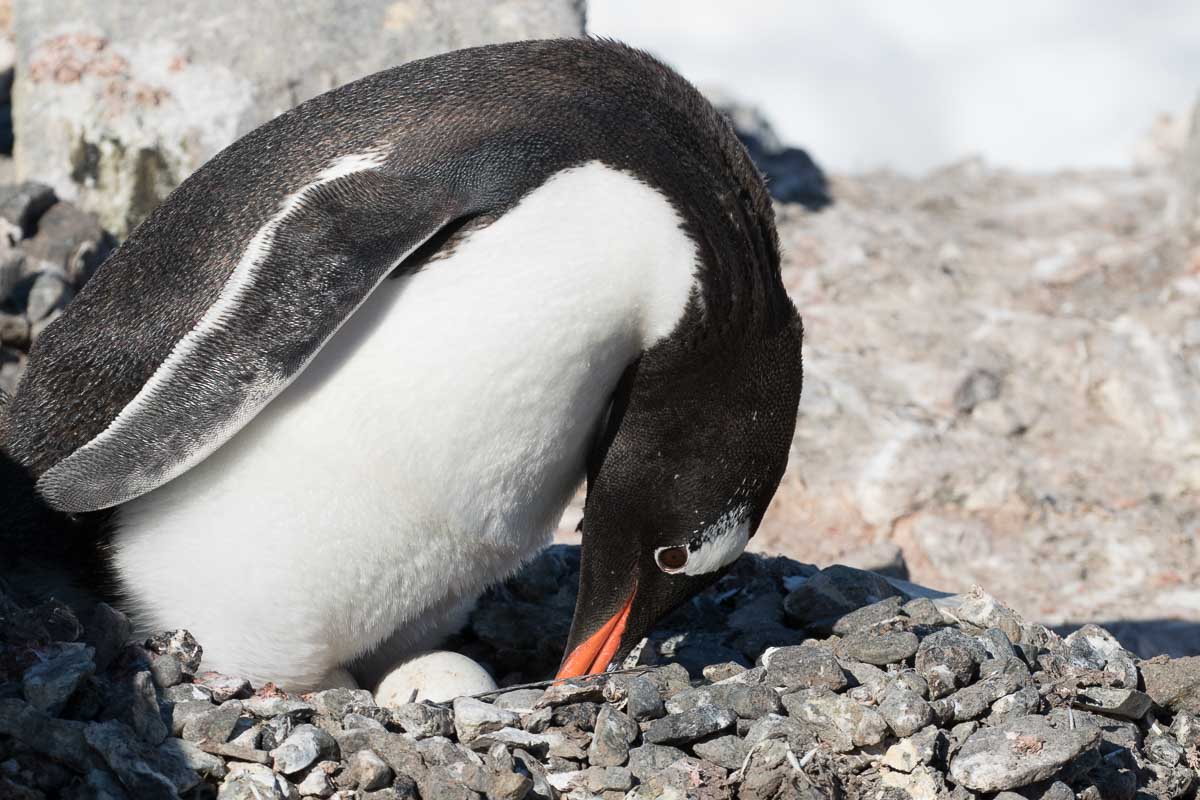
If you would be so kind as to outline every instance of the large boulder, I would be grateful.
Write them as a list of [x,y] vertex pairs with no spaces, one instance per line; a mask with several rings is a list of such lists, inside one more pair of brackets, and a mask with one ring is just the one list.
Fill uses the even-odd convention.
[[296,104],[351,80],[407,61],[458,48],[512,40],[581,35],[584,27],[585,0],[364,0],[330,3],[314,0],[272,3],[219,0],[196,5],[158,0],[142,3],[97,3],[92,0],[15,0],[15,37],[18,54],[14,98],[16,174],[49,183],[60,196],[96,213],[106,228],[123,237],[183,179],[233,140]]

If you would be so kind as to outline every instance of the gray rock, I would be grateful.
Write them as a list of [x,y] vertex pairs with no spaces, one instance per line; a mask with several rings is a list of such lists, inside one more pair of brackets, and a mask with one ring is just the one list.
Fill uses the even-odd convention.
[[742,739],[731,735],[727,735],[696,743],[691,747],[696,756],[731,771],[740,769],[745,759],[748,749]]
[[824,689],[839,691],[848,685],[845,673],[833,653],[814,644],[780,648],[770,654],[764,681],[769,687],[777,687],[786,693],[802,689]]
[[127,725],[115,720],[100,723],[92,723],[85,728],[84,735],[88,744],[104,761],[135,798],[173,798],[196,785],[199,781],[197,774],[188,764],[181,753],[170,748],[164,749],[153,747],[139,739]]
[[637,738],[639,730],[636,720],[606,704],[602,707],[596,720],[594,734],[588,750],[588,756],[591,763],[602,767],[623,765],[628,759],[630,746]]
[[910,773],[921,766],[926,766],[940,760],[946,752],[947,742],[945,734],[934,726],[929,726],[889,747],[881,761],[884,766],[903,772]]
[[113,243],[92,215],[67,202],[60,202],[49,208],[39,221],[37,234],[21,246],[28,260],[39,267],[64,276],[77,288],[83,286],[112,249]]
[[85,724],[77,721],[56,719],[34,708],[24,701],[17,699],[0,699],[0,735],[11,737],[35,752],[46,756],[70,767],[76,772],[86,773],[93,764],[93,757],[84,736]]
[[498,708],[519,713],[527,713],[533,711],[538,700],[542,697],[544,690],[532,689],[517,689],[497,695],[492,703]]
[[876,709],[858,703],[848,697],[837,695],[826,690],[813,689],[783,696],[783,704],[791,716],[811,726],[817,733],[818,737],[837,752],[846,752],[856,747],[875,745],[882,741],[888,730],[887,722]]
[[898,680],[887,688],[878,707],[879,712],[895,735],[902,738],[911,736],[929,724],[933,719],[933,711],[925,700]]
[[581,702],[599,702],[603,700],[606,681],[591,679],[565,681],[556,683],[548,687],[536,704],[537,707],[552,707]]
[[378,707],[370,691],[359,689],[334,688],[305,695],[305,699],[316,709],[317,713],[339,719],[348,712]]
[[159,745],[167,736],[169,730],[163,720],[151,673],[144,670],[136,673],[132,676],[130,703],[121,717],[130,724],[140,738],[152,745]]
[[1157,705],[1175,712],[1186,712],[1190,714],[1200,715],[1200,655],[1174,659],[1166,659],[1158,658],[1138,663],[1145,686],[1145,691]]
[[156,654],[172,654],[178,659],[185,674],[194,676],[198,669],[202,658],[202,648],[189,631],[181,630],[167,631],[155,635],[145,642],[146,648]]
[[34,280],[27,298],[25,312],[31,323],[36,323],[46,317],[52,312],[65,306],[73,296],[73,290],[61,276],[51,272],[41,272]]
[[674,745],[691,743],[734,726],[737,717],[732,711],[709,705],[699,707],[677,714],[672,714],[649,723],[643,733],[643,738],[647,743]]
[[239,763],[230,765],[229,771],[218,792],[217,800],[293,800],[296,796],[295,790],[282,775],[276,775],[267,767],[257,764],[244,764]]
[[844,637],[838,644],[837,648],[840,655],[873,665],[881,666],[903,662],[915,654],[918,648],[919,641],[915,634],[908,631],[897,631],[875,632],[868,630],[862,630]]
[[350,788],[356,788],[362,791],[372,791],[383,788],[389,785],[393,778],[393,771],[379,756],[369,749],[363,749],[350,756],[347,769],[345,787]]
[[656,744],[644,744],[629,751],[628,767],[633,775],[641,781],[646,781],[653,775],[663,770],[680,759],[686,758],[686,754],[681,750],[675,747]]
[[988,719],[989,724],[997,724],[1005,718],[1025,716],[1037,712],[1041,704],[1041,698],[1036,686],[1026,686],[1013,693],[1000,698],[993,704]]
[[1072,633],[1063,641],[1065,653],[1070,663],[1079,670],[1090,671],[1101,671],[1110,676],[1104,683],[1120,688],[1138,689],[1138,675],[1134,657],[1126,650],[1112,634],[1098,626],[1089,624]]
[[[60,195],[99,215],[104,226],[123,237],[176,185],[230,142],[285,110],[323,91],[396,64],[456,48],[509,40],[580,35],[583,31],[583,4],[569,0],[523,0],[499,5],[481,0],[425,0],[415,5],[376,0],[352,4],[331,18],[323,4],[292,6],[286,15],[256,4],[221,0],[200,10],[180,5],[149,16],[123,4],[99,4],[86,0],[61,0],[52,11],[36,0],[16,0],[14,32],[18,57],[13,101],[24,111],[15,117],[16,174],[44,176]],[[70,35],[58,32],[62,20],[72,20]],[[204,24],[220,18],[220,27]]]
[[679,693],[665,703],[667,713],[676,714],[705,705],[711,705],[732,711],[739,717],[745,719],[757,719],[769,713],[778,713],[783,710],[779,695],[774,689],[764,685],[749,685],[733,683],[700,687]]
[[211,693],[206,688],[190,683],[184,683],[162,690],[161,695],[163,702],[180,703],[195,701],[202,701],[211,703],[212,698]]
[[752,724],[747,730],[744,740],[746,748],[753,748],[765,741],[775,739],[783,741],[795,752],[803,752],[816,743],[817,739],[816,731],[812,726],[793,718],[770,714]]
[[[386,726],[381,722],[375,718],[356,713],[350,713],[341,719],[342,729],[347,730],[365,729],[382,732],[386,732]],[[448,734],[453,732],[452,726],[446,733]]]
[[[0,344],[20,350],[28,350],[31,340],[31,327],[28,320],[22,315],[0,311]],[[0,292],[0,300],[3,299],[4,294]],[[4,289],[0,285],[0,290]]]
[[981,729],[971,735],[950,761],[950,774],[955,782],[978,792],[993,792],[1022,787],[1055,776],[1065,765],[1096,744],[1099,738],[1099,730],[1084,728],[1053,728],[1043,717],[1030,716],[1007,721],[1001,726]]
[[593,766],[585,771],[584,784],[589,791],[596,792],[608,792],[612,791],[623,792],[633,788],[633,776],[629,769],[617,766]]
[[203,777],[215,780],[221,780],[228,772],[225,762],[222,758],[206,752],[193,743],[182,739],[172,737],[163,741],[159,748],[160,752],[169,753],[171,757],[181,761]]
[[705,679],[713,683],[719,682],[745,672],[747,668],[736,662],[726,662],[722,663],[709,665],[703,668],[702,673]]
[[664,700],[669,699],[680,692],[691,688],[691,680],[688,671],[682,666],[678,664],[668,664],[652,670],[644,675],[658,688],[660,694]]
[[662,696],[653,682],[647,678],[640,676],[615,676],[611,685],[619,686],[624,695],[626,703],[625,712],[634,719],[640,722],[659,718],[666,713]]
[[237,724],[243,709],[240,701],[233,700],[200,712],[189,718],[184,722],[181,732],[182,739],[198,743],[203,742],[224,743],[228,740]]
[[[947,697],[934,701],[931,705],[936,715],[944,722],[962,722],[980,717],[989,711],[993,703],[1021,688],[1020,673],[1005,671],[996,671],[973,684],[954,692]],[[1013,660],[1017,664],[1021,663]]]
[[179,684],[183,679],[184,674],[180,662],[173,654],[156,655],[151,659],[150,672],[156,685],[161,688],[169,688]]
[[[860,624],[873,624],[879,620],[875,611],[868,617],[857,617],[850,626],[837,624],[845,617],[858,610],[892,597],[903,597],[903,593],[882,577],[872,573],[839,565],[834,565],[811,577],[785,598],[784,609],[790,620],[803,624],[810,630],[823,635],[851,633]],[[891,615],[899,607],[890,605],[882,611]]]
[[1080,690],[1076,698],[1076,704],[1084,709],[1133,720],[1141,719],[1151,707],[1152,701],[1148,695],[1135,689],[1129,689],[1102,687],[1088,687]]
[[1170,726],[1170,732],[1183,747],[1200,747],[1200,721],[1195,714],[1187,712],[1181,712],[1176,714]]
[[497,744],[523,749],[535,755],[542,756],[550,755],[562,758],[581,760],[585,757],[584,751],[577,742],[558,731],[549,731],[537,734],[513,727],[506,727],[499,730],[481,735],[469,744],[473,750],[485,752]]
[[311,719],[317,711],[311,704],[295,698],[273,694],[269,695],[253,695],[241,701],[245,711],[261,719],[267,719],[283,715],[293,721],[305,721]]
[[987,652],[975,639],[951,628],[945,628],[927,636],[921,642],[915,657],[915,668],[927,681],[930,699],[941,698],[962,687],[970,684],[977,674],[979,663],[987,659]]
[[910,619],[912,624],[928,626],[940,626],[946,624],[946,620],[941,612],[930,598],[924,597],[917,597],[901,605],[901,611]]
[[208,700],[190,700],[181,702],[164,704],[166,718],[169,722],[169,732],[171,736],[180,737],[189,721],[205,715],[214,710],[214,706]]
[[1019,641],[1022,634],[1023,621],[1018,614],[998,601],[992,596],[978,587],[974,587],[970,592],[953,599],[958,601],[952,605],[952,613],[958,619],[982,628],[996,628],[1003,632],[1011,642]]
[[310,766],[317,761],[337,757],[338,751],[337,743],[329,734],[317,727],[309,724],[303,724],[297,726],[282,744],[270,751],[274,769],[284,774],[291,775]]
[[500,730],[501,728],[517,726],[520,721],[519,715],[470,697],[460,697],[453,700],[454,722],[455,730],[460,741],[468,743],[484,734]]
[[575,703],[555,707],[551,717],[551,724],[556,727],[573,727],[583,730],[589,731],[593,729],[600,706],[595,703]]
[[196,684],[202,686],[210,692],[214,702],[223,703],[232,699],[241,699],[248,698],[252,693],[251,686],[246,679],[234,676],[229,676],[217,673],[210,672],[196,677]]
[[332,795],[337,791],[331,776],[339,767],[338,762],[324,761],[313,766],[304,777],[296,786],[297,792],[303,797],[317,797],[324,798]]
[[56,202],[57,198],[52,188],[44,184],[31,181],[26,181],[16,185],[10,184],[0,185],[0,217],[15,226],[22,238],[32,237],[36,231],[39,218]]
[[395,706],[390,709],[394,720],[406,732],[419,739],[434,736],[447,736],[454,732],[454,718],[449,709],[422,703],[411,703]]
[[27,701],[35,708],[55,716],[59,714],[83,681],[95,673],[94,649],[82,643],[62,643],[57,645],[49,657],[26,670],[22,679],[22,690]]
[[1184,747],[1170,735],[1152,734],[1145,739],[1145,749],[1148,755],[1156,762],[1165,766],[1172,767],[1180,763],[1185,755]]

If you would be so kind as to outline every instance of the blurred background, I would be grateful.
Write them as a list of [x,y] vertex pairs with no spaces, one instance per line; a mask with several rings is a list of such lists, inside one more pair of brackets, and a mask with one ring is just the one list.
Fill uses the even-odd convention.
[[[775,195],[785,283],[806,322],[805,390],[788,474],[752,547],[822,565],[838,562],[880,570],[949,592],[980,585],[1031,619],[1068,627],[1100,621],[1141,654],[1200,654],[1200,137],[1193,104],[1200,90],[1200,4],[1165,0],[1148,6],[1106,1],[899,4],[856,0],[840,3],[592,0],[320,0],[115,3],[90,0],[0,0],[0,389],[15,389],[33,340],[58,316],[110,252],[180,181],[238,136],[309,97],[380,69],[461,46],[594,32],[653,51],[697,83],[729,116]],[[577,497],[557,535],[571,542],[582,498]]]

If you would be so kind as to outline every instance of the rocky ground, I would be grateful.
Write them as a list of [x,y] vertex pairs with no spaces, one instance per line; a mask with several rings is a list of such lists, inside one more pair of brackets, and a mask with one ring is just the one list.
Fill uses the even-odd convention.
[[1064,638],[1023,618],[981,591],[933,600],[911,585],[842,566],[821,570],[786,559],[746,555],[731,574],[669,618],[620,673],[550,685],[528,683],[553,673],[568,632],[578,570],[578,548],[558,546],[541,555],[519,578],[487,594],[452,647],[477,659],[502,679],[500,691],[446,703],[405,703],[381,709],[366,690],[335,689],[298,696],[199,669],[203,646],[182,630],[128,643],[129,621],[102,604],[85,624],[56,602],[28,607],[0,594],[0,796],[7,798],[254,798],[338,797],[512,800],[558,798],[848,799],[1193,798],[1200,761],[1200,658],[1138,660],[1104,630],[1090,625]]

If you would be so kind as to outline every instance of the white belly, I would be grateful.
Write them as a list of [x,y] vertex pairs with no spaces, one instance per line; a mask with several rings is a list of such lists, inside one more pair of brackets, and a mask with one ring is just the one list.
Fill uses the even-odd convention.
[[407,278],[386,281],[291,385],[234,438],[198,466],[164,486],[121,507],[113,556],[134,613],[142,627],[191,629],[205,649],[206,667],[293,687],[314,686],[328,671],[369,651],[394,632],[414,643],[444,622],[450,609],[510,573],[544,544],[580,479],[595,426],[624,367],[648,344],[671,330],[691,288],[694,252],[666,201],[639,183],[596,164],[563,173],[527,197],[517,208],[460,244],[454,254]]

